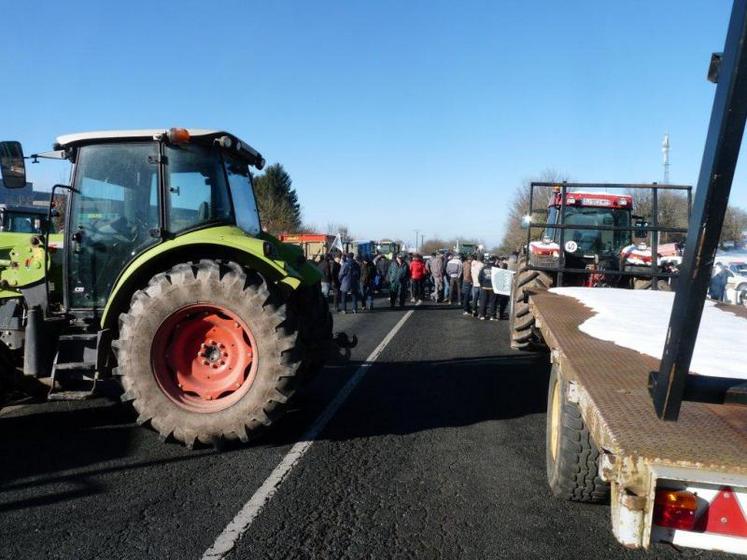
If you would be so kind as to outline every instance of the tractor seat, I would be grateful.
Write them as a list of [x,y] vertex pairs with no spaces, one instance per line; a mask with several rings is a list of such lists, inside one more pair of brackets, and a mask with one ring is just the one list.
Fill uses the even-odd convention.
[[210,208],[209,204],[205,201],[200,203],[198,210],[198,222],[206,222],[210,220]]

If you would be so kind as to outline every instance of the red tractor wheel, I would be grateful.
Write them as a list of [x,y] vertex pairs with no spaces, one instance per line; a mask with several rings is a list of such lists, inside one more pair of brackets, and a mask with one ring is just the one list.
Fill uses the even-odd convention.
[[153,277],[146,288],[134,293],[128,312],[120,317],[120,333],[114,344],[118,363],[115,373],[121,377],[125,392],[122,399],[133,401],[140,423],[149,422],[164,438],[172,437],[190,446],[197,440],[209,444],[223,438],[248,440],[280,416],[293,393],[302,354],[295,324],[286,314],[286,308],[269,289],[260,276],[234,263],[203,260],[196,264],[181,264]]
[[175,403],[187,409],[199,412],[215,412],[229,407],[241,398],[251,386],[256,374],[258,358],[255,354],[257,346],[251,331],[237,315],[222,307],[196,303],[178,310],[165,320],[157,331],[151,353],[153,372],[160,387]]

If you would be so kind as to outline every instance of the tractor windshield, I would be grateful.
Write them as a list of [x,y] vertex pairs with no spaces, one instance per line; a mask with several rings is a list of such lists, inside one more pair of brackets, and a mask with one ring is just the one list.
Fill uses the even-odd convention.
[[[566,241],[572,240],[577,243],[579,250],[587,254],[616,253],[623,247],[630,244],[630,231],[590,230],[579,227],[567,229],[564,237]],[[626,227],[630,225],[630,214],[627,210],[592,207],[572,207],[566,207],[565,225],[570,226],[607,226]]]
[[[575,228],[571,227],[565,230],[564,240],[577,242],[578,251],[588,254],[615,253],[624,247],[630,244],[631,235],[629,231],[594,230],[586,229],[580,226],[606,226],[625,227],[630,226],[630,214],[629,210],[608,208],[567,206],[564,223],[568,226],[579,226]],[[560,210],[552,205],[548,210],[548,223],[553,224],[559,223]],[[545,232],[545,236],[556,242],[560,242],[560,232],[558,228],[548,227]]]

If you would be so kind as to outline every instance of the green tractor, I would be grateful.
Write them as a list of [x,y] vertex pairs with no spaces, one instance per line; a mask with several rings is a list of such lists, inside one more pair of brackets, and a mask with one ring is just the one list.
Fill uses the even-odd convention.
[[[83,399],[119,379],[122,399],[133,403],[140,423],[148,423],[164,438],[171,437],[191,447],[195,442],[214,443],[227,438],[246,441],[280,417],[299,382],[321,368],[332,343],[332,319],[320,289],[320,275],[297,247],[285,245],[262,230],[254,195],[250,168],[263,169],[263,157],[242,140],[222,130],[170,129],[77,133],[57,138],[54,151],[33,156],[68,160],[72,165],[71,184],[53,187],[52,201],[66,193],[63,232],[22,236],[0,262],[0,401],[32,380],[44,389],[46,399]],[[3,186],[16,189],[26,184],[23,150],[18,142],[0,142]]]

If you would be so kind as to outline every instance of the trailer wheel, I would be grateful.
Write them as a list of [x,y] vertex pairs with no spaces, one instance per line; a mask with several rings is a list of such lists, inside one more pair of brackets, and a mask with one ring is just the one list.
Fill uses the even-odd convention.
[[114,345],[118,362],[115,374],[120,375],[125,391],[122,400],[131,400],[138,413],[138,424],[147,422],[165,438],[171,437],[191,447],[195,441],[214,443],[224,438],[247,441],[279,417],[293,392],[301,355],[295,324],[286,315],[286,310],[259,275],[245,270],[235,263],[203,260],[196,264],[181,264],[153,277],[146,288],[133,294],[128,312],[120,316],[120,334]]
[[533,328],[536,322],[528,303],[524,302],[527,291],[547,290],[552,286],[553,280],[549,275],[541,271],[529,270],[526,258],[522,257],[518,262],[512,290],[510,306],[510,319],[511,347],[515,349],[531,349],[535,347],[542,347],[541,342],[536,335]]
[[567,385],[558,374],[558,366],[553,366],[549,383],[547,413],[546,442],[546,465],[548,482],[552,492],[555,496],[573,501],[595,503],[607,501],[609,497],[609,485],[602,481],[598,474],[599,451],[583,421],[579,407],[566,399]]

